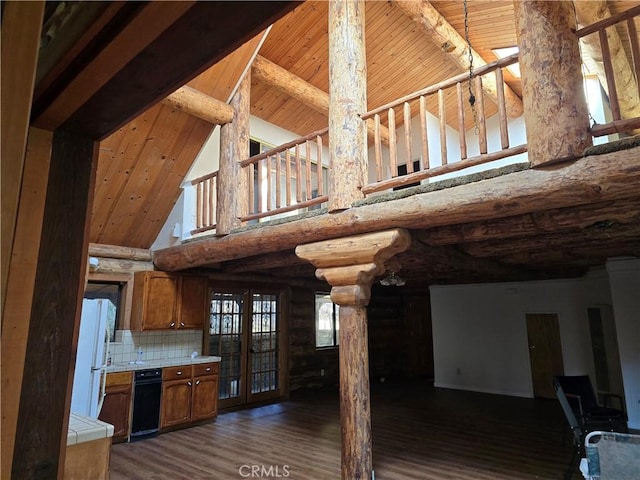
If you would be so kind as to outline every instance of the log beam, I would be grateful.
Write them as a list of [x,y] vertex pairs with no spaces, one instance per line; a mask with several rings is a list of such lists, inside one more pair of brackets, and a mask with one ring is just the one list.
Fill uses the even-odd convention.
[[541,0],[523,0],[514,2],[516,29],[519,38],[520,60],[529,162],[534,166],[580,157],[585,149],[593,144],[589,129],[589,116],[582,81],[579,43],[575,35],[576,23],[573,2],[552,2]]
[[149,261],[99,257],[93,257],[97,259],[97,265],[90,265],[89,273],[127,273],[141,271],[149,271],[154,270],[153,262]]
[[405,229],[386,231],[303,245],[296,247],[296,254],[311,263],[317,268],[316,275],[319,279],[326,280],[332,287],[331,300],[340,306],[340,347],[339,351],[342,472],[342,480],[368,480],[372,478],[372,456],[367,328],[367,315],[366,306],[369,302],[374,276],[384,273],[386,261],[411,245],[410,235]]
[[483,181],[350,209],[343,212],[303,219],[231,234],[223,238],[192,242],[155,251],[154,263],[158,269],[172,271],[271,252],[294,248],[298,245],[343,236],[347,232],[354,234],[377,231],[398,227],[420,229],[522,215],[542,210],[577,206],[621,199],[637,198],[637,186],[640,182],[640,147],[607,154],[585,157],[579,161],[554,168],[525,170]]
[[132,260],[150,262],[152,259],[152,254],[150,250],[146,249],[113,245],[100,244],[94,243],[89,243],[89,247],[88,250],[89,256],[110,258],[117,259]]
[[203,93],[189,86],[183,86],[161,101],[161,103],[206,121],[214,125],[223,125],[233,121],[234,113],[233,108],[225,103]]
[[[329,94],[314,86],[297,76],[262,56],[257,55],[252,65],[252,73],[255,78],[279,90],[318,112],[328,117],[329,113]],[[381,142],[386,145],[389,145],[389,129],[381,124],[380,129]],[[375,136],[375,126],[372,119],[367,122],[367,133],[369,138],[373,140]],[[365,110],[358,113],[364,113]]]
[[227,235],[232,229],[240,226],[241,219],[248,212],[248,177],[242,169],[238,160],[249,158],[249,148],[250,138],[249,133],[251,72],[247,71],[231,101],[231,106],[234,112],[234,121],[221,127],[220,138],[220,164],[217,180],[216,235]]
[[640,223],[640,198],[632,200],[601,202],[587,208],[583,206],[555,209],[529,213],[522,216],[493,219],[481,222],[439,227],[424,231],[417,236],[427,244],[433,246],[449,245],[484,240],[526,237],[528,236],[561,231],[576,230],[588,227],[599,221],[613,221],[619,223]]
[[[436,9],[428,0],[393,0],[393,4],[421,28],[422,32],[428,36],[436,44],[463,70],[468,71],[469,67],[469,54],[466,41],[457,31]],[[507,113],[510,118],[517,118],[523,114],[523,106],[521,98],[507,85],[503,84]],[[498,105],[498,88],[494,75],[482,76],[482,87],[484,92]],[[473,64],[476,68],[488,64],[475,50],[471,49]]]
[[363,0],[338,0],[329,3],[329,126],[329,148],[330,160],[328,198],[328,211],[333,212],[347,209],[355,201],[365,196],[361,189],[367,184],[367,157],[366,122],[359,116],[367,110],[367,71],[364,35],[364,24],[365,8]]
[[[619,35],[615,28],[608,28],[607,36],[612,65],[615,73],[615,86],[622,119],[626,119],[640,117],[640,97],[638,85],[634,73],[632,65],[627,57]],[[574,0],[576,15],[579,26],[584,27],[610,17],[611,13],[606,0],[578,1]],[[586,35],[580,39],[583,53],[591,62],[603,87],[607,89],[607,82],[603,60],[603,55],[599,35]]]

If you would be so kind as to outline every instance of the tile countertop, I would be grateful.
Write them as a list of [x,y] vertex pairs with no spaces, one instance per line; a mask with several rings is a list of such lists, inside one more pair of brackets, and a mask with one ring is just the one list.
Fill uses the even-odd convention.
[[69,419],[67,442],[67,446],[73,445],[100,439],[112,437],[114,430],[114,426],[105,422],[75,413],[71,413]]
[[142,363],[129,362],[119,363],[115,363],[105,369],[108,373],[140,370],[176,366],[216,362],[220,362],[221,357],[217,356],[199,356],[194,358],[190,357],[181,357],[166,359],[145,361]]

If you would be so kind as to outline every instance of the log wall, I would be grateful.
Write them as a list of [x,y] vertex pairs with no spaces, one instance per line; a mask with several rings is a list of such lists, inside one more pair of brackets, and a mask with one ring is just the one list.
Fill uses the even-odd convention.
[[[411,292],[404,289],[374,286],[367,312],[368,319],[370,375],[371,383],[379,382],[383,376],[386,380],[416,376],[432,376],[433,370],[430,313],[427,292]],[[315,346],[315,292],[312,288],[293,287],[291,291],[289,310],[289,367],[290,391],[306,388],[315,388],[338,385],[338,349],[317,350]],[[320,375],[323,368],[326,375]]]

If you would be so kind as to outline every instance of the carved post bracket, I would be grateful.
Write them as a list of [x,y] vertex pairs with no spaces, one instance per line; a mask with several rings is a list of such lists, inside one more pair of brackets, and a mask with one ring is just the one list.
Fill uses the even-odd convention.
[[370,298],[370,288],[375,277],[384,273],[385,269],[385,262],[397,254],[407,249],[411,242],[410,234],[404,228],[329,240],[298,246],[295,251],[299,257],[310,262],[317,268],[316,273],[317,278],[325,280],[332,286],[331,297],[333,302],[340,305],[366,306]]

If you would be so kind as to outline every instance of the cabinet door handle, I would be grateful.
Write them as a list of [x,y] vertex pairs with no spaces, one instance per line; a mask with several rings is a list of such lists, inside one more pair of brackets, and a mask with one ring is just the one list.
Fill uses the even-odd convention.
[[192,384],[191,381],[187,382],[188,387],[189,386],[193,385]]
[[185,327],[185,324],[182,322],[180,322],[180,327],[183,328]]
[[198,385],[200,382],[200,380],[197,380],[195,384]]
[[209,367],[208,367],[206,368],[206,372],[208,372],[212,369]]
[[176,375],[182,375],[182,371],[178,371],[177,373],[176,371]]
[[170,324],[170,328],[171,328],[175,327],[176,323],[175,322],[171,322]]

